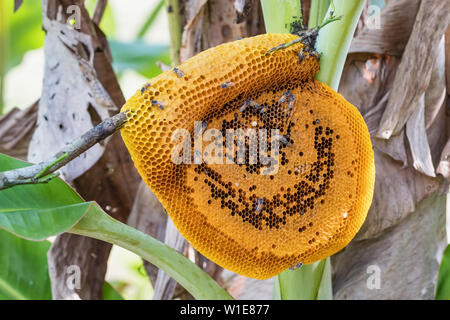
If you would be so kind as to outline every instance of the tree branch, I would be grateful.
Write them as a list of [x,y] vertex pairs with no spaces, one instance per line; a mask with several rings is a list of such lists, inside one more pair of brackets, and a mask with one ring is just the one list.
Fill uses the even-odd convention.
[[47,160],[37,164],[26,167],[3,172],[0,172],[0,190],[2,190],[17,185],[30,184],[45,183],[57,176],[54,172],[83,153],[97,143],[103,140],[121,128],[127,120],[126,113],[120,113],[105,120],[85,133],[80,137],[71,143],[66,145],[63,149]]
[[96,5],[94,13],[92,19],[92,21],[98,25],[100,25],[100,22],[103,16],[107,4],[107,0],[98,0]]

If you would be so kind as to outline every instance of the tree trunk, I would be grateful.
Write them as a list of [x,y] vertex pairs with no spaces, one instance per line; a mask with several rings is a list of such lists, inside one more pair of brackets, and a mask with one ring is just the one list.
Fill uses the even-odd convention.
[[[111,66],[111,57],[105,36],[89,16],[82,0],[42,0],[43,26],[46,32],[44,85],[39,105],[37,124],[29,148],[28,158],[35,163],[57,152],[62,146],[104,119],[117,112],[125,101]],[[114,218],[125,221],[129,214],[140,179],[132,163],[129,155],[119,135],[114,135],[105,143],[96,146],[62,170],[63,174],[86,201],[95,200]],[[69,299],[73,298],[92,299],[102,299],[103,284],[111,245],[97,240],[70,234],[64,234],[57,237],[48,254],[53,299]],[[66,284],[67,268],[72,265],[77,265],[81,272],[81,288],[70,289]],[[69,12],[67,8],[72,5],[76,5],[80,13],[79,21],[80,30],[73,29],[67,22]]]
[[[442,36],[446,27],[445,22],[450,20],[450,3],[443,1],[394,1],[390,0],[381,13],[381,27],[375,30],[363,25],[353,42],[339,90],[345,98],[359,108],[371,132],[375,155],[376,179],[373,203],[363,227],[353,241],[343,250],[332,258],[334,295],[336,299],[433,299],[440,260],[446,244],[445,223],[447,182],[442,177],[439,168],[447,139],[448,119],[445,111],[446,99],[445,70],[445,48]],[[379,277],[379,284],[373,277]]]

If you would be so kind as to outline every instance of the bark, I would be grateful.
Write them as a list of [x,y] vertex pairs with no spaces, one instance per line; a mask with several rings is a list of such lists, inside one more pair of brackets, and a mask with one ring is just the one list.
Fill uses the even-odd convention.
[[[65,142],[72,141],[75,137],[91,128],[103,119],[117,112],[124,100],[111,66],[111,55],[104,35],[89,16],[81,0],[43,0],[43,26],[46,32],[45,52],[46,58],[43,91],[39,106],[37,125],[30,147],[29,159],[36,161],[43,159],[56,152]],[[130,211],[138,184],[140,180],[127,151],[119,135],[114,135],[104,143],[89,150],[88,154],[81,156],[80,161],[66,167],[63,173],[84,199],[97,201],[113,218],[125,221]],[[57,237],[48,254],[50,276],[52,281],[53,299],[68,299],[78,296],[83,299],[101,299],[105,273],[111,245],[100,241],[70,234],[64,234]],[[81,270],[81,288],[72,291],[65,285],[67,277],[66,268],[71,265],[78,265]],[[68,5],[76,5],[81,9],[80,30],[71,29],[66,23],[68,17],[67,10]]]
[[450,2],[444,1],[422,0],[420,6],[412,32],[404,51],[402,62],[399,67],[387,107],[382,117],[376,136],[385,139],[389,139],[391,135],[398,134],[408,120],[410,116],[416,112],[418,107],[410,107],[421,105],[418,102],[428,86],[430,80],[432,67],[436,59],[436,51],[431,49],[438,47],[444,32],[447,28],[450,17]]
[[0,152],[26,161],[30,140],[35,128],[37,117],[37,112],[39,103],[37,100],[33,105],[23,110],[16,108],[12,110],[8,113],[0,117]]
[[[371,132],[375,155],[376,179],[373,203],[362,229],[346,248],[332,257],[334,298],[339,299],[433,299],[440,260],[446,244],[445,225],[447,181],[441,176],[438,168],[444,166],[441,159],[446,159],[444,147],[448,138],[448,119],[445,111],[446,83],[443,33],[450,9],[449,3],[445,1],[392,1],[382,10],[381,29],[362,29],[353,41],[351,52],[358,52],[349,55],[340,85],[340,91],[346,99],[359,108]],[[370,286],[373,267],[380,271],[380,288]],[[389,135],[377,135],[387,130],[391,130]],[[398,33],[391,30],[403,30]]]

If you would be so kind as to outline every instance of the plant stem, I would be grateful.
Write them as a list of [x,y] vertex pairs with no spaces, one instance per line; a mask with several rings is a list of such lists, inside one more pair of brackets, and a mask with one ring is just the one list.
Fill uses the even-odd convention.
[[[330,275],[324,274],[324,266],[330,262],[326,260],[323,260],[310,265],[304,265],[296,270],[286,270],[278,275],[274,283],[274,298],[286,300],[289,299],[318,299],[316,298],[329,299],[332,297],[331,290],[331,279]],[[291,31],[285,28],[290,17],[289,15],[285,15],[286,20],[280,19],[278,12],[286,13],[290,11],[276,1],[271,1],[261,0],[266,28],[266,32],[281,32],[286,33]],[[321,296],[317,295],[322,285],[325,289],[321,289]],[[296,1],[300,6],[298,10],[300,11],[301,5],[300,1]],[[279,50],[276,48],[272,48],[272,52]],[[278,47],[284,47],[288,44],[283,44]],[[317,29],[308,32],[317,32]],[[329,273],[331,269],[327,269]]]
[[302,22],[302,18],[301,1],[299,0],[261,0],[261,2],[264,18],[267,33],[291,33],[291,23],[298,22]]
[[155,7],[154,7],[149,16],[140,29],[137,36],[138,39],[142,39],[153,24],[153,23],[164,6],[165,3],[164,0],[160,0]]
[[[364,6],[365,0],[356,0],[352,1],[344,0],[334,0],[335,10],[334,14],[337,16],[343,15],[342,19],[322,28],[317,39],[316,48],[322,55],[320,62],[320,70],[315,78],[327,84],[336,91],[339,85],[340,80],[345,62],[352,38]],[[331,12],[329,8],[328,14]]]
[[179,64],[179,54],[181,46],[181,26],[180,21],[178,0],[165,0],[168,18],[170,36],[171,44],[171,57],[172,65],[175,66]]
[[8,188],[16,185],[44,183],[49,181],[49,178],[55,177],[54,172],[90,148],[97,143],[103,140],[121,128],[127,120],[125,113],[120,113],[110,118],[106,119],[102,122],[88,131],[76,140],[66,146],[52,157],[45,161],[34,165],[4,172],[0,172],[0,190]]
[[309,29],[300,33],[299,37],[287,43],[283,43],[267,51],[266,55],[270,54],[279,50],[287,48],[297,43],[302,42],[303,42],[309,38],[310,39],[316,39],[319,32],[322,28],[332,22],[337,21],[342,19],[342,16],[331,16],[324,20],[319,26],[312,28],[314,29]]
[[0,1],[0,117],[3,113],[4,109],[4,93],[6,70],[7,58],[9,43],[8,45],[9,40],[8,29],[8,22],[7,20],[8,14],[6,11],[6,1]]
[[308,27],[310,29],[319,26],[324,19],[325,17],[330,4],[330,0],[311,0],[310,14],[309,18]]
[[188,259],[176,251],[157,240],[96,210],[92,210],[85,215],[69,232],[105,241],[129,250],[135,253],[164,271],[181,285],[197,299],[229,300],[233,298],[222,288],[206,273]]
[[329,259],[325,259],[312,264],[302,266],[300,269],[294,270],[287,270],[278,275],[275,286],[276,290],[276,298],[284,300],[308,300],[331,299],[331,272]]
[[[364,0],[349,1],[345,0],[332,0],[333,7],[328,8],[328,19],[323,22],[323,14],[327,0],[317,1],[312,9],[310,19],[310,25],[320,29],[315,49],[322,54],[320,62],[320,72],[316,75],[317,79],[328,84],[333,89],[337,90],[343,68],[353,35],[364,5]],[[313,264],[304,266],[297,270],[287,270],[278,275],[275,285],[275,296],[281,299],[332,299],[331,276],[331,266],[329,258]],[[287,16],[285,21],[279,18],[277,11],[285,13],[285,9],[276,6],[281,6],[276,0],[272,1],[261,0],[267,32],[275,32],[281,30],[286,32]],[[264,5],[267,1],[272,5],[271,10],[264,10]],[[330,21],[335,23],[329,25]]]

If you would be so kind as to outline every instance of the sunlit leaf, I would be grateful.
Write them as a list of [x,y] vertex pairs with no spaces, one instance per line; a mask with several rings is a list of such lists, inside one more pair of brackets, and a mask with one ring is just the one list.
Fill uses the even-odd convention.
[[47,264],[47,252],[51,244],[47,241],[37,242],[24,240],[11,234],[4,230],[0,230],[0,299],[12,300],[51,299],[51,290]]
[[132,70],[148,78],[151,78],[157,75],[161,72],[155,62],[160,61],[166,64],[170,65],[170,57],[169,46],[165,45],[154,45],[148,44],[142,41],[138,41],[127,43],[114,40],[109,40],[110,47],[112,52],[113,60],[113,66],[116,73],[120,74],[127,70]]
[[165,4],[165,0],[159,0],[159,1],[151,11],[144,23],[141,27],[138,33],[137,38],[143,38],[148,31],[154,24],[154,23],[161,12],[162,8],[164,8]]
[[[103,33],[108,36],[113,36],[115,31],[115,25],[114,16],[112,11],[111,6],[108,2],[107,4],[101,20],[100,22],[100,26],[99,26]],[[91,17],[92,17],[95,10],[96,5],[98,1],[96,0],[88,0],[86,1],[85,2],[85,6]]]
[[[26,240],[18,237],[4,230],[0,230],[0,300],[47,300],[51,299],[51,288],[48,270],[47,254],[51,244],[47,241],[36,242]],[[103,288],[103,296],[104,300],[123,300],[123,297],[106,281]]]
[[[118,245],[135,253],[162,269],[187,289],[194,297],[202,299],[230,299],[231,297],[206,273],[184,256],[178,252],[157,240],[131,227],[121,223],[106,214],[95,202],[83,203],[81,198],[60,179],[54,179],[49,184],[27,185],[21,185],[0,191],[0,226],[16,234],[29,239],[41,240],[47,236],[66,231],[71,225],[70,232],[94,238]],[[0,154],[0,172],[29,165],[22,161]]]
[[439,271],[435,298],[438,300],[450,300],[450,244],[446,249],[443,256]]
[[9,31],[7,70],[8,70],[17,65],[21,62],[24,55],[27,51],[43,47],[45,34],[42,29],[42,18],[41,1],[24,1],[19,10],[14,13],[14,1],[5,1],[6,9],[6,20],[8,24],[7,29]]
[[104,283],[103,292],[103,299],[106,300],[124,300],[124,298],[116,291],[112,285],[107,282]]
[[[58,178],[51,181],[47,184],[29,185],[22,185],[0,191],[0,226],[13,233],[28,239],[39,240],[43,240],[50,236],[64,232],[71,227],[89,210],[91,210],[94,204],[84,202],[82,198],[59,178]],[[28,166],[28,163],[0,154],[0,171],[4,171],[18,168]]]
[[305,265],[296,270],[286,270],[278,275],[274,284],[274,299],[289,300],[327,300],[332,299],[331,276],[331,269],[329,259],[326,259],[309,265]]

